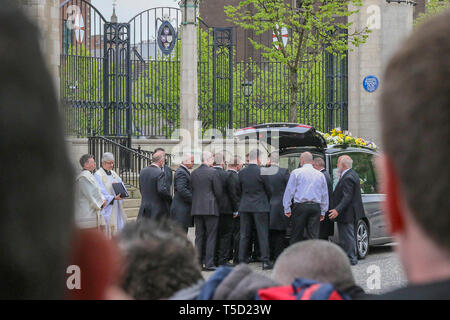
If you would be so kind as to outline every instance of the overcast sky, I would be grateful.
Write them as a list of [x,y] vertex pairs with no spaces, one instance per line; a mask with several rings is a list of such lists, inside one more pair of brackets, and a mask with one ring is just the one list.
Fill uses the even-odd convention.
[[[179,7],[178,4],[179,0],[117,0],[116,13],[118,17],[119,22],[127,22],[137,14],[141,12],[150,8],[157,7]],[[105,18],[109,21],[112,14],[112,7],[113,0],[92,0],[92,4],[98,9]]]

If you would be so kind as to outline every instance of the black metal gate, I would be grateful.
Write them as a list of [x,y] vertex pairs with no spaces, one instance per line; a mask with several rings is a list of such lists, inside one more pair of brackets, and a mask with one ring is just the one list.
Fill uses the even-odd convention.
[[[67,0],[60,5],[61,29],[61,49],[60,86],[61,98],[65,107],[66,134],[82,137],[98,135],[111,136],[128,136],[130,142],[131,136],[168,137],[179,124],[179,81],[180,75],[178,27],[181,21],[181,12],[178,8],[160,7],[147,10],[138,14],[126,23],[108,22],[90,2],[85,0]],[[170,49],[158,46],[159,32],[163,24],[170,29],[169,35],[164,34],[166,44],[170,44]]]
[[232,28],[213,28],[213,128],[217,128],[223,132],[227,129],[233,129],[233,43]]
[[[61,98],[65,107],[66,134],[82,137],[98,135],[115,136],[140,137],[170,137],[173,130],[179,127],[180,89],[180,41],[181,9],[165,7],[149,9],[138,14],[126,23],[108,22],[88,0],[67,0],[60,5],[61,27],[61,43],[60,86]],[[220,28],[207,26],[199,17],[198,38],[198,113],[204,129],[216,128],[225,133],[225,129],[238,128],[266,122],[288,122],[290,99],[287,67],[280,62],[268,61],[236,61],[236,28]],[[347,128],[347,81],[347,55],[330,55],[325,53],[313,66],[309,74],[298,74],[302,81],[302,87],[298,94],[298,122],[314,126],[319,130],[326,131],[334,127]],[[164,37],[166,47],[162,47],[158,40]],[[163,28],[168,34],[161,34]]]

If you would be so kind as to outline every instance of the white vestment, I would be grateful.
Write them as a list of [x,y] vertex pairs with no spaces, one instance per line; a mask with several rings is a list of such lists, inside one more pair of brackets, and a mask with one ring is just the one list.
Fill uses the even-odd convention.
[[113,236],[117,232],[121,230],[127,221],[127,217],[124,211],[123,206],[123,200],[113,200],[115,196],[115,193],[112,186],[113,183],[121,183],[122,181],[120,177],[115,172],[111,170],[111,175],[107,175],[104,169],[100,168],[95,174],[94,176],[98,183],[101,191],[107,202],[106,207],[102,209],[101,213],[105,220],[106,228],[106,232],[109,237]]
[[98,184],[92,173],[84,169],[76,178],[75,211],[75,221],[77,226],[82,229],[89,228],[96,228],[103,224],[101,215],[100,214],[100,209],[103,204],[105,199],[101,192]]

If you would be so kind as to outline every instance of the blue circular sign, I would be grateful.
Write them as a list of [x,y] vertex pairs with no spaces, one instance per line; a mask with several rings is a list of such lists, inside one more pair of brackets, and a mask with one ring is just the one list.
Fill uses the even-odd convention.
[[372,75],[368,75],[370,76],[366,76],[363,80],[363,85],[364,89],[368,92],[372,92],[376,91],[379,85],[379,81],[377,77]]
[[159,29],[157,34],[158,38],[157,39],[158,45],[161,50],[163,54],[168,55],[171,53],[176,43],[177,39],[177,35],[175,30],[171,24],[167,21],[164,21],[161,25]]

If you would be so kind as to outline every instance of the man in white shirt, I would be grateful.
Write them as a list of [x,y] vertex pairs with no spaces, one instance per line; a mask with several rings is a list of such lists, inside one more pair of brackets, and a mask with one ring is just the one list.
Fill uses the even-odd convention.
[[317,239],[319,235],[320,222],[324,219],[329,204],[327,183],[324,175],[313,167],[313,158],[312,154],[308,152],[303,152],[300,157],[300,162],[301,168],[294,170],[291,174],[283,198],[283,204],[285,215],[292,219],[292,232],[290,244],[300,241],[304,239],[305,227],[307,239]]
[[100,190],[99,186],[92,172],[96,169],[96,165],[93,155],[85,154],[80,159],[80,164],[84,170],[76,177],[76,203],[75,218],[77,226],[83,229],[98,228],[105,224],[99,211],[106,206],[106,201]]

